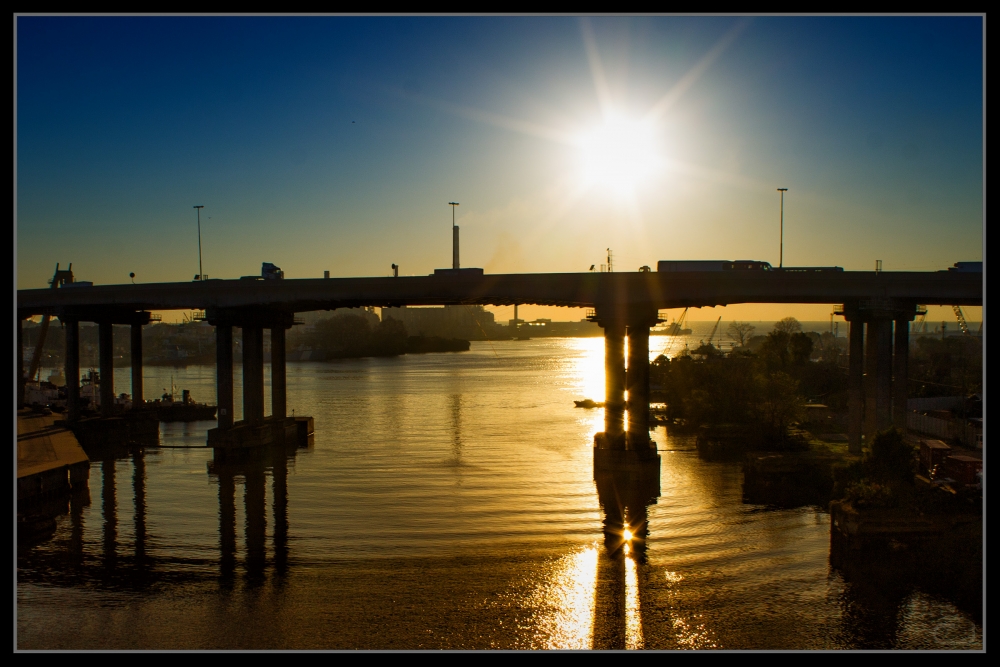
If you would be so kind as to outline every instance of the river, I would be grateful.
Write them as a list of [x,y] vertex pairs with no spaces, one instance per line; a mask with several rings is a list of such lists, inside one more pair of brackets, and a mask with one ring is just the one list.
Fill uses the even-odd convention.
[[[474,342],[470,352],[288,365],[288,407],[316,419],[313,445],[284,457],[216,466],[204,442],[212,422],[161,425],[161,446],[91,465],[89,501],[74,501],[50,540],[18,550],[16,643],[19,649],[406,649],[429,648],[833,649],[837,648],[982,649],[982,623],[954,603],[903,584],[883,587],[849,580],[829,563],[829,515],[821,508],[774,509],[742,503],[740,464],[700,461],[691,440],[658,427],[653,434],[662,458],[658,494],[649,506],[645,549],[611,554],[604,544],[602,511],[592,467],[592,436],[603,427],[603,411],[574,408],[573,400],[600,399],[604,391],[602,338]],[[203,402],[214,399],[214,367],[147,368],[144,385],[147,398],[174,384]],[[129,368],[115,369],[118,391],[128,391]],[[236,374],[237,419],[242,387]]]

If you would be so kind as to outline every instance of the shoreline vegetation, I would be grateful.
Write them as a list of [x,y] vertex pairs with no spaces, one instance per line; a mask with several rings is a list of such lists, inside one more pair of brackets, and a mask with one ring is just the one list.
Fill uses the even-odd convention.
[[[472,345],[467,338],[430,335],[410,335],[402,321],[390,318],[381,320],[371,312],[361,311],[334,315],[305,327],[293,327],[286,335],[286,360],[294,362],[400,356],[406,354],[418,354],[468,351]],[[159,324],[143,328],[143,365],[148,366],[166,366],[213,365],[216,361],[214,327],[202,322],[194,321],[175,324]],[[41,368],[58,368],[63,365],[65,334],[60,326],[50,326],[42,352]],[[130,343],[128,327],[115,327],[113,333],[114,367],[130,367]],[[81,327],[81,367],[97,367],[97,327]],[[27,363],[35,348],[34,327],[27,327],[23,350]],[[234,331],[234,361],[242,358],[242,333],[237,327]],[[270,348],[265,344],[265,362],[270,359]],[[265,329],[265,343],[269,342],[270,333]]]
[[[848,453],[846,438],[847,379],[845,340],[802,331],[795,319],[785,318],[766,336],[753,336],[753,326],[736,324],[729,333],[736,346],[728,355],[707,344],[668,359],[662,355],[650,363],[652,398],[665,405],[657,411],[669,428],[695,434],[699,457],[708,461],[742,461],[744,503],[780,508],[819,506],[830,512],[831,563],[858,585],[889,581],[896,587],[918,586],[950,600],[982,622],[982,484],[944,478],[918,469],[919,435],[907,437],[891,428],[865,442],[860,455]],[[964,406],[952,414],[955,418],[982,418],[981,402],[968,398],[982,390],[982,340],[968,337],[914,339],[910,355],[910,399],[959,394],[967,399]],[[983,452],[954,446],[952,452],[967,459],[981,458]]]

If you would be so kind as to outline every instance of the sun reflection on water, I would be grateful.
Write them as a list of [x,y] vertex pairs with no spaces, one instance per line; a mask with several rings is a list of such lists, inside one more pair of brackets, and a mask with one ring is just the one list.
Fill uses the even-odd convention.
[[[625,594],[626,598],[625,613],[625,649],[630,650],[642,649],[644,644],[640,613],[637,568],[636,562],[631,551],[631,546],[627,541],[624,548],[625,558]],[[626,529],[626,540],[630,539],[631,533]]]
[[531,601],[539,610],[537,633],[541,646],[550,649],[592,649],[596,595],[598,552],[597,547],[591,547],[577,553],[566,556],[561,559],[550,581],[535,591]]

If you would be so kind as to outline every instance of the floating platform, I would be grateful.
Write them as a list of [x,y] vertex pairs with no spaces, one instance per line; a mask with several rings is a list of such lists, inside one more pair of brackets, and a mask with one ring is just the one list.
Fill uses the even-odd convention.
[[90,466],[89,458],[72,431],[66,427],[57,414],[42,415],[29,410],[20,410],[17,417],[18,436],[17,441],[17,499],[19,512],[26,506],[55,498],[87,487]]

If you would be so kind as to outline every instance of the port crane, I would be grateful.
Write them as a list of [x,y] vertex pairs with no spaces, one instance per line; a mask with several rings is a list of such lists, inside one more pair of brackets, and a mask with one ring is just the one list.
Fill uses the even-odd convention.
[[[41,356],[50,322],[50,317],[47,313],[42,318],[37,341],[34,349],[27,376],[28,380],[34,378],[39,369],[41,360]],[[59,263],[57,263],[53,277],[49,282],[51,289],[55,289],[66,283],[70,283],[74,282],[72,270],[72,263],[70,263],[68,269],[61,271]]]
[[973,335],[969,329],[965,318],[960,306],[956,305],[952,307],[958,321],[959,327],[963,334],[969,336]]
[[[715,324],[708,338],[708,344],[712,346],[712,341],[718,328],[721,321],[721,314]],[[719,349],[721,350],[721,331],[720,333]]]
[[927,333],[927,324],[926,320],[927,310],[926,306],[918,305],[917,309],[918,311],[918,315],[913,330],[914,333]]
[[683,322],[689,309],[690,308],[685,307],[680,316],[676,321],[671,323],[670,328],[672,332],[668,334],[668,341],[661,354],[669,358],[671,350],[676,342],[678,334],[682,329]]

